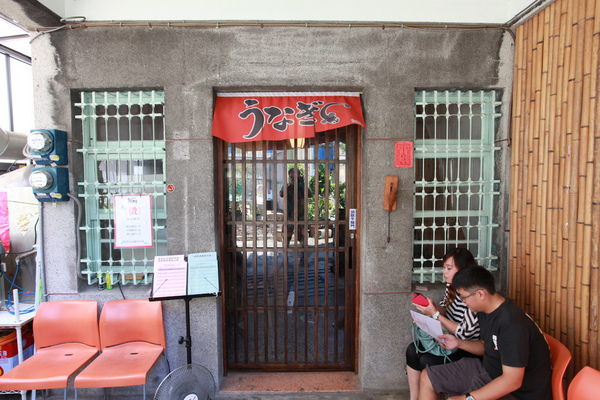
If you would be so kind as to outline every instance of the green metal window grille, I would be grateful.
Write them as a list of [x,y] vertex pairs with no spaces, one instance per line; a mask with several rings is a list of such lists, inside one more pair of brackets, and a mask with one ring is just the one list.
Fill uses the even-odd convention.
[[420,283],[443,281],[441,257],[453,247],[466,247],[472,252],[479,264],[491,270],[497,270],[497,258],[493,251],[499,225],[495,221],[499,196],[499,181],[496,175],[495,163],[496,153],[500,148],[494,144],[500,112],[500,93],[494,90],[466,91],[419,91],[415,92],[415,155],[413,280]]
[[[84,172],[84,181],[78,183],[80,188],[79,196],[83,198],[85,207],[85,225],[79,228],[85,233],[86,255],[80,260],[83,264],[82,275],[87,276],[88,284],[110,285],[115,283],[148,284],[152,282],[154,256],[166,254],[166,209],[164,92],[160,90],[140,91],[90,91],[81,93],[80,102],[74,105],[81,111],[75,117],[81,121],[83,144],[78,151],[83,154]],[[124,194],[150,194],[152,198],[152,210],[153,246],[140,248],[114,248],[113,196]]]

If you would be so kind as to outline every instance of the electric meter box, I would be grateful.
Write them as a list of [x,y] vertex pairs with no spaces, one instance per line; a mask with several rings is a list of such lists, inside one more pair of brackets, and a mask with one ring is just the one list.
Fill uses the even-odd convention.
[[68,201],[69,199],[68,192],[69,194],[68,168],[48,167],[38,167],[32,169],[32,170],[29,180],[34,195],[38,201],[43,202]]
[[65,165],[68,163],[67,148],[67,134],[65,131],[53,129],[32,129],[27,138],[27,143],[31,157],[37,165],[50,165],[48,164]]

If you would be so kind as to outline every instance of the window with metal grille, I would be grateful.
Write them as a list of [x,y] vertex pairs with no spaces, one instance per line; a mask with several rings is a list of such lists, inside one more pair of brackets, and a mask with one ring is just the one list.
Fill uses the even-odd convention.
[[[138,284],[151,284],[154,256],[166,254],[166,211],[164,93],[160,90],[144,90],[140,91],[90,91],[81,93],[80,102],[74,105],[80,110],[75,117],[81,121],[83,145],[78,151],[83,154],[84,180],[79,183],[80,193],[85,205],[85,223],[80,229],[85,232],[86,256],[80,260],[84,264],[82,272],[87,278],[89,284],[127,283]],[[115,248],[113,196],[125,194],[151,194],[152,246],[135,248]]]
[[466,91],[420,91],[415,91],[415,141],[414,234],[413,280],[417,282],[443,281],[441,259],[446,252],[455,247],[466,247],[472,252],[479,264],[491,270],[497,269],[497,257],[494,253],[494,245],[498,224],[494,222],[497,217],[497,204],[499,197],[499,183],[495,169],[495,158],[498,148],[494,145],[500,106],[500,93],[494,90]]

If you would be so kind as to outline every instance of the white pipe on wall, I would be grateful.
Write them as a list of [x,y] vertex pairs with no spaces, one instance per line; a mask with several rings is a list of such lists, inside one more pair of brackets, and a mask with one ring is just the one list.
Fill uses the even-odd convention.
[[478,23],[503,24],[512,18],[535,0],[422,0],[417,2],[413,0],[376,0],[368,2],[352,0],[332,0],[325,2],[318,0],[308,0],[297,2],[274,0],[255,0],[251,2],[244,0],[215,1],[177,0],[166,2],[162,0],[131,0],[124,2],[120,0],[88,1],[74,0],[40,0],[41,3],[62,17],[84,16],[88,21],[140,21],[145,20],[160,21],[349,21],[453,23]]
[[27,134],[8,131],[6,131],[0,128],[0,159],[15,160],[20,160],[25,159],[22,152],[27,142]]

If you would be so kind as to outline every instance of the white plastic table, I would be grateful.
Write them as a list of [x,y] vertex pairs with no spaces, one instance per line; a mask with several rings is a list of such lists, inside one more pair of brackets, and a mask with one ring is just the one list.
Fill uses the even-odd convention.
[[[23,354],[22,331],[22,327],[29,322],[32,321],[35,315],[35,310],[28,313],[20,313],[16,315],[11,313],[7,311],[0,311],[0,329],[15,329],[16,333],[17,343],[18,356],[19,364],[23,363]],[[26,391],[21,391],[21,398],[24,400],[26,399]],[[13,392],[0,392],[1,393],[15,393]]]

